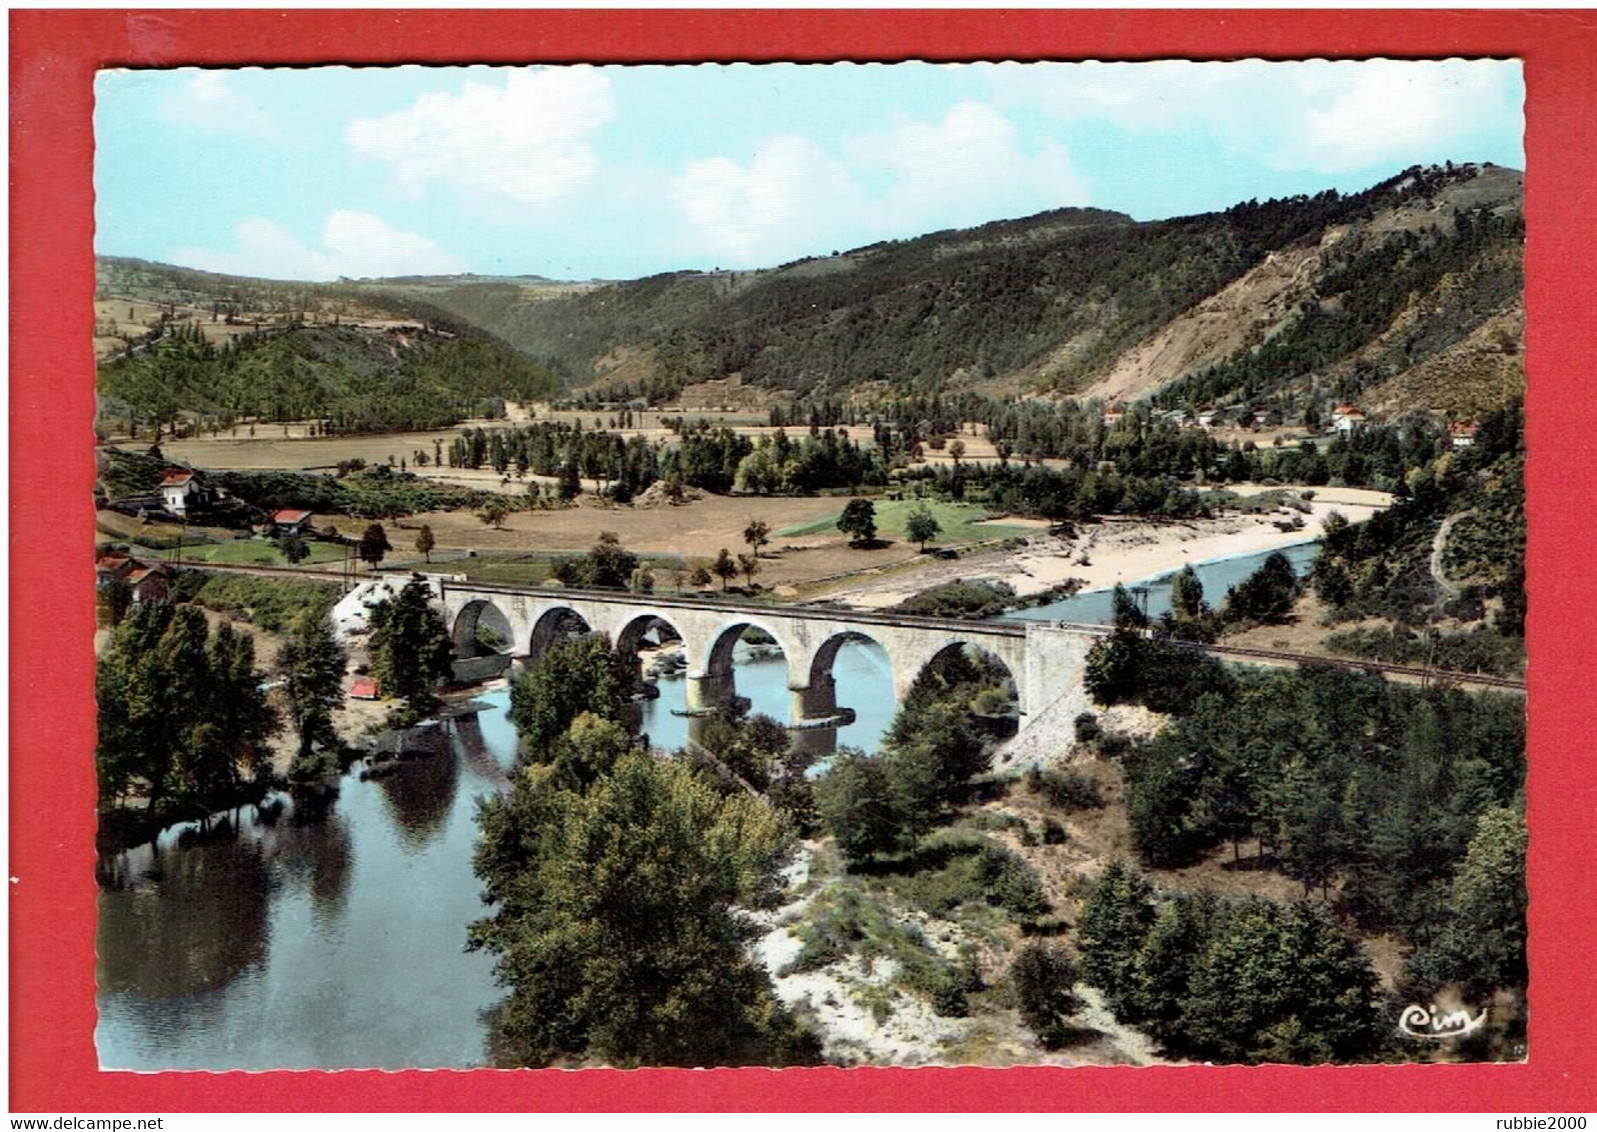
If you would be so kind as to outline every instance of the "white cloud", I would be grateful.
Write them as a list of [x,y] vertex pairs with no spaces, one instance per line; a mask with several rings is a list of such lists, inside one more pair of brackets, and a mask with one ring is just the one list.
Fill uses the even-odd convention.
[[1131,132],[1202,130],[1221,138],[1230,149],[1276,167],[1337,174],[1385,164],[1472,158],[1460,150],[1485,122],[1520,114],[1520,64],[1510,60],[1379,60],[1273,62],[1255,59],[1232,62],[1155,61],[1146,63],[1000,64],[992,69],[993,98],[1003,107],[1039,106],[1057,119],[1106,121]]
[[503,84],[467,81],[458,93],[438,92],[422,94],[410,108],[381,117],[356,119],[345,135],[354,152],[386,163],[398,190],[418,197],[433,182],[530,206],[543,206],[570,193],[597,173],[598,159],[586,138],[616,115],[609,77],[590,66],[517,69],[506,74]]
[[207,133],[240,133],[275,141],[284,134],[277,120],[257,103],[232,90],[226,72],[213,70],[199,71],[189,82],[167,94],[158,105],[157,113],[166,123]]
[[848,148],[862,167],[881,166],[892,178],[880,202],[883,218],[901,230],[968,225],[1057,207],[1085,204],[1088,188],[1074,170],[1065,149],[1047,137],[1027,149],[1013,123],[989,104],[967,101],[954,106],[942,120],[930,123],[901,117],[888,131],[852,139]]
[[763,142],[746,165],[723,156],[690,162],[671,186],[671,195],[694,231],[700,249],[733,265],[751,265],[816,252],[816,238],[824,242],[839,219],[851,217],[865,201],[845,167],[806,138],[782,135]]
[[345,210],[332,213],[323,224],[320,247],[306,246],[284,225],[259,217],[246,217],[235,226],[236,245],[230,249],[186,248],[172,252],[172,262],[221,273],[293,280],[330,280],[341,276],[354,278],[418,274],[453,274],[466,270],[463,261],[424,236],[395,228],[372,213]]
[[887,130],[846,140],[839,158],[804,136],[784,135],[764,140],[745,163],[722,155],[690,162],[671,186],[671,197],[692,231],[692,248],[734,266],[761,265],[887,238],[906,237],[941,228],[970,225],[1085,202],[1086,188],[1062,147],[1048,140],[1027,150],[1013,124],[987,104],[968,102],[955,106],[942,120],[928,122],[900,116]]
[[1334,172],[1363,168],[1381,162],[1431,160],[1476,128],[1478,122],[1495,111],[1507,97],[1502,64],[1451,62],[1406,62],[1382,60],[1354,65],[1319,63],[1298,82],[1303,102],[1295,129],[1285,132],[1266,159],[1278,167]]

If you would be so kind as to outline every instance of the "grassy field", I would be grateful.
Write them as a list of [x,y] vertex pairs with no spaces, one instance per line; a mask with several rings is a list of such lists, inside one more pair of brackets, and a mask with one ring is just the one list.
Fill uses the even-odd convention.
[[[471,557],[464,557],[454,552],[435,553],[431,564],[427,566],[422,558],[408,555],[390,555],[382,564],[388,569],[435,570],[442,573],[461,574],[476,582],[511,585],[539,585],[551,579],[557,566],[563,561],[581,556],[580,552],[534,550],[522,552],[477,552]],[[675,568],[686,568],[686,560],[680,555],[639,555],[639,566],[652,570],[656,576],[656,589],[673,590],[670,572]]]
[[[1033,525],[1022,523],[1012,525],[985,521],[990,513],[985,508],[972,504],[901,500],[877,500],[874,506],[879,536],[906,539],[906,523],[911,512],[923,506],[933,515],[942,530],[930,545],[955,545],[983,540],[1025,536],[1035,532]],[[836,520],[842,514],[840,508],[832,514],[780,529],[775,534],[781,538],[836,532]]]
[[[274,544],[266,539],[250,538],[211,544],[183,545],[182,556],[186,558],[231,565],[252,565],[287,566],[291,565]],[[305,545],[311,552],[303,564],[310,565],[342,561],[348,550],[340,544],[307,541]]]

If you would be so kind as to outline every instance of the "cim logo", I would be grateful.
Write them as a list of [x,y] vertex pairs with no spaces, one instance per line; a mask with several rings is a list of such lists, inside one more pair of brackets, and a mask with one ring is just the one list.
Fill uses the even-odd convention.
[[1471,1016],[1467,1008],[1444,1012],[1434,1003],[1429,1006],[1409,1005],[1402,1011],[1398,1027],[1401,1032],[1410,1037],[1427,1040],[1443,1040],[1461,1037],[1474,1032],[1484,1025],[1488,1016],[1488,1008],[1482,1008],[1478,1014]]

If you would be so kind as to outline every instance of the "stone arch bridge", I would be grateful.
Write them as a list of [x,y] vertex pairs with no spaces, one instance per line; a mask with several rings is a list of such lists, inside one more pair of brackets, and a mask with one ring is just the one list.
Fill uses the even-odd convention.
[[849,707],[847,689],[839,691],[831,668],[842,644],[862,639],[879,645],[891,664],[895,699],[901,702],[924,667],[944,653],[968,644],[983,649],[1007,666],[1017,690],[1021,732],[1058,701],[1081,702],[1086,655],[1103,630],[1038,622],[971,621],[810,606],[778,606],[711,597],[665,596],[625,592],[506,586],[461,581],[435,575],[426,578],[443,607],[458,654],[470,657],[480,618],[494,608],[510,626],[509,657],[482,658],[494,672],[514,663],[535,665],[546,649],[575,630],[605,634],[621,651],[636,654],[645,634],[662,621],[681,638],[687,664],[686,700],[689,713],[709,713],[733,703],[736,696],[733,648],[746,629],[756,626],[774,639],[787,661],[792,727],[824,729]]

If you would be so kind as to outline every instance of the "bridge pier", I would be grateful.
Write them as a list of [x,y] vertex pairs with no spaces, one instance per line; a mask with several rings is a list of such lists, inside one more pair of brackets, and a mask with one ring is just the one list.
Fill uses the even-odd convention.
[[790,687],[791,703],[790,717],[796,729],[790,731],[792,750],[808,755],[811,762],[834,754],[837,748],[837,725],[808,727],[803,724],[838,718],[835,679],[829,673],[812,677],[809,687]]

